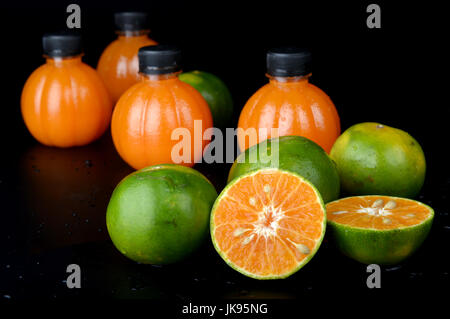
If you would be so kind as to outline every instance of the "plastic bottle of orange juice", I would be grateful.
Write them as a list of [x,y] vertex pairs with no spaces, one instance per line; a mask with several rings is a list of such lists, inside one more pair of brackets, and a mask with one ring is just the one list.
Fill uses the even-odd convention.
[[333,103],[326,93],[308,81],[311,74],[311,52],[305,49],[293,48],[287,48],[271,49],[267,54],[267,75],[269,79],[269,83],[262,87],[248,100],[241,113],[238,124],[238,139],[239,146],[242,151],[255,144],[256,141],[249,138],[249,132],[244,131],[255,128],[258,135],[257,143],[267,138],[276,137],[271,135],[271,128],[279,129],[277,136],[298,135],[308,138],[320,145],[325,151],[329,152],[334,142],[340,134],[340,122],[338,114]]
[[31,134],[41,143],[49,146],[66,147],[85,145],[93,141],[102,135],[109,126],[112,110],[112,103],[106,88],[95,70],[86,64],[82,62],[82,47],[80,35],[69,33],[54,33],[43,36],[43,49],[46,62],[31,74],[24,85],[21,98],[21,110],[24,121]]
[[142,12],[121,12],[114,15],[118,38],[106,47],[99,60],[97,70],[105,83],[112,98],[114,103],[118,100],[122,93],[139,81],[138,68],[138,59],[137,55],[138,51],[141,47],[158,44],[148,37],[149,31],[146,26],[147,14]]
[[179,80],[181,52],[177,47],[165,45],[146,46],[139,50],[139,70],[142,76],[141,81],[130,88],[121,96],[114,109],[111,126],[113,141],[118,152],[129,165],[137,169],[152,165],[167,163],[173,163],[190,166],[202,158],[203,150],[207,143],[203,138],[204,131],[212,126],[212,116],[208,105],[200,93],[190,85]]

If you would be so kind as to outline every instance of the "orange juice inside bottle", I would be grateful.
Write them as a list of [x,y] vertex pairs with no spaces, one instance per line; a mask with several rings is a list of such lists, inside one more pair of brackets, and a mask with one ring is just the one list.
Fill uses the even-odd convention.
[[126,91],[120,98],[114,110],[111,125],[112,136],[116,149],[121,157],[131,166],[137,169],[152,165],[172,163],[191,167],[202,158],[203,151],[208,142],[203,136],[205,131],[213,125],[211,112],[206,101],[198,91],[188,84],[179,80],[178,75],[181,71],[180,63],[181,51],[176,47],[164,45],[143,47],[139,51],[139,65],[142,79]]
[[118,100],[121,95],[130,87],[139,81],[138,66],[138,51],[141,47],[158,44],[148,37],[149,31],[146,27],[147,14],[140,12],[122,12],[115,14],[115,22],[117,30],[118,38],[106,47],[99,60],[97,70],[106,86],[114,103]]
[[[295,135],[306,137],[320,145],[326,152],[330,151],[332,146],[340,133],[340,120],[336,109],[332,101],[324,91],[309,82],[309,78],[311,74],[311,53],[307,50],[295,48],[279,48],[270,50],[267,55],[267,75],[270,81],[257,91],[247,102],[240,114],[238,125],[238,141],[241,151],[268,138],[280,136]],[[256,131],[257,139],[252,141],[249,137],[252,130]],[[276,131],[275,136],[271,133]]]
[[46,63],[35,70],[28,78],[22,91],[21,100],[21,110],[25,124],[30,132],[38,141],[47,146],[66,147],[79,146],[88,144],[101,136],[109,126],[112,110],[112,103],[106,88],[95,70],[86,64],[82,62],[81,36],[75,34],[63,33],[56,33],[43,36],[43,46]]

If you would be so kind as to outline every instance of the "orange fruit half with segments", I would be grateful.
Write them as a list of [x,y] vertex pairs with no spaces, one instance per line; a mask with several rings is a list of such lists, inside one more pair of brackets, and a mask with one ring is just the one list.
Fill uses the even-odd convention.
[[431,228],[434,216],[434,212],[432,208],[420,202],[410,199],[388,196],[369,195],[365,196],[357,196],[340,199],[327,204],[328,224],[337,247],[346,255],[360,262],[368,264],[375,263],[385,265],[396,264],[402,261],[418,249],[427,236]]
[[238,177],[228,184],[216,200],[211,212],[211,232],[212,240],[216,250],[228,265],[242,274],[257,279],[275,279],[286,278],[300,269],[311,260],[318,249],[324,237],[326,226],[326,214],[325,207],[320,194],[312,184],[301,176],[294,173],[274,168],[264,168]]

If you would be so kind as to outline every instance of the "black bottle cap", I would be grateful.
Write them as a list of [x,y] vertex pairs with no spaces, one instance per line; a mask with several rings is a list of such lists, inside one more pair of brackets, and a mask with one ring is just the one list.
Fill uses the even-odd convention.
[[146,74],[164,74],[176,72],[181,70],[181,51],[178,47],[170,45],[154,45],[140,48],[138,53],[139,65],[139,72]]
[[307,75],[311,73],[312,59],[311,53],[309,50],[305,49],[290,47],[283,48],[277,48],[269,50],[267,54],[267,73],[272,76],[290,77],[299,76],[303,76]]
[[145,30],[147,27],[147,17],[148,17],[147,13],[141,12],[121,12],[119,13],[115,13],[114,17],[115,21],[116,28],[120,31],[136,31]]
[[50,57],[63,57],[74,56],[78,55],[82,53],[82,42],[81,35],[75,33],[63,32],[57,33],[49,33],[44,35],[42,39],[43,49],[44,54]]

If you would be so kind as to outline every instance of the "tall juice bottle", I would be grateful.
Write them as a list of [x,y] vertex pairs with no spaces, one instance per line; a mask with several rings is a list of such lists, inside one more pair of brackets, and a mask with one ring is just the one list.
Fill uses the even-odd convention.
[[102,135],[109,126],[112,112],[112,103],[105,86],[95,70],[86,64],[82,62],[82,49],[81,38],[78,34],[64,33],[44,34],[43,41],[43,49],[46,62],[31,74],[24,85],[21,98],[21,110],[24,121],[29,131],[38,141],[47,146],[66,147],[79,146],[88,144]]
[[156,164],[173,163],[189,166],[200,160],[207,142],[203,137],[204,131],[212,126],[212,116],[207,103],[199,92],[190,85],[179,80],[178,75],[181,71],[180,65],[181,51],[176,47],[165,45],[143,47],[139,51],[139,70],[142,76],[141,81],[130,88],[121,96],[114,109],[111,126],[113,141],[118,152],[129,165],[137,169]]
[[138,51],[141,47],[158,44],[148,37],[149,31],[146,27],[147,14],[142,12],[121,12],[114,15],[118,38],[108,45],[103,52],[98,63],[97,70],[106,85],[114,103],[118,100],[122,93],[139,81],[138,66]]
[[[340,121],[336,108],[328,95],[319,88],[308,82],[311,74],[311,53],[307,50],[287,47],[270,50],[267,54],[267,75],[270,81],[261,88],[248,100],[240,114],[238,125],[238,140],[239,146],[242,151],[255,144],[269,138],[278,136],[295,135],[303,136],[310,139],[320,145],[325,151],[329,152],[334,142],[340,134]],[[252,138],[249,129],[255,129],[257,138]],[[278,133],[270,129],[278,129]]]

